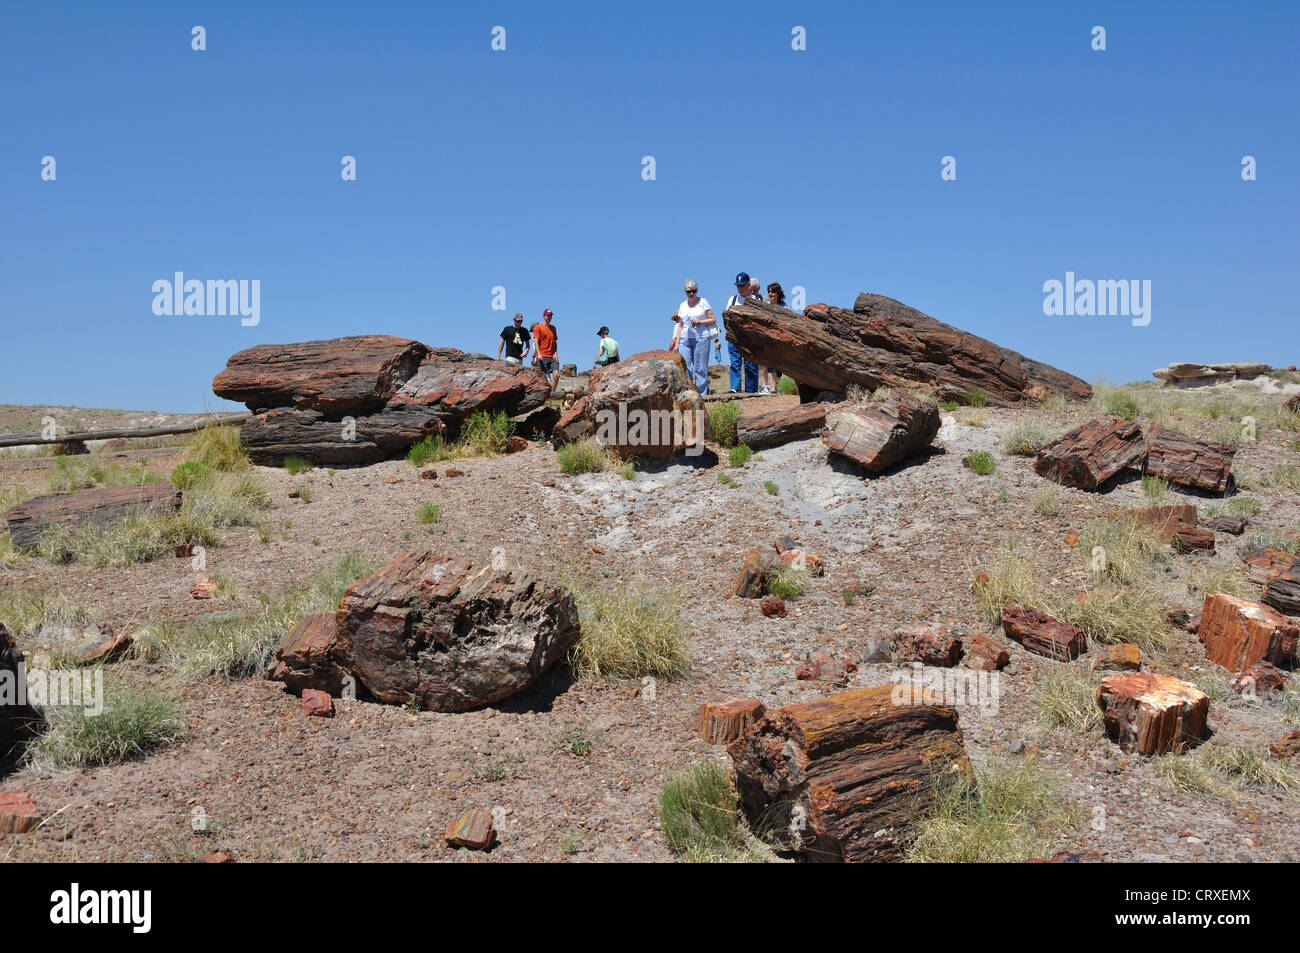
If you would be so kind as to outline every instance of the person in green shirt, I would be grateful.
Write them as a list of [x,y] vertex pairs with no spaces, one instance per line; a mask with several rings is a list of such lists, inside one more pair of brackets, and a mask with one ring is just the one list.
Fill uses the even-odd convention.
[[600,338],[600,348],[595,362],[596,366],[603,366],[619,361],[618,344],[609,334],[608,326],[602,326],[597,333]]

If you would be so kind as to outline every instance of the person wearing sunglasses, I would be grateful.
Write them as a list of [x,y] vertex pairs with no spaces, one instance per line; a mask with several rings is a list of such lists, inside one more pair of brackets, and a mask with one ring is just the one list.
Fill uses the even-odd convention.
[[677,338],[679,351],[684,359],[688,373],[700,394],[708,394],[708,371],[709,355],[713,342],[710,332],[718,324],[708,301],[699,295],[697,283],[692,279],[687,279],[684,284],[685,299],[679,306],[675,316],[681,319],[681,331]]
[[501,360],[503,347],[506,362],[515,366],[521,366],[529,344],[530,336],[529,330],[523,326],[523,313],[515,313],[513,320],[513,324],[503,329],[498,349],[497,359]]

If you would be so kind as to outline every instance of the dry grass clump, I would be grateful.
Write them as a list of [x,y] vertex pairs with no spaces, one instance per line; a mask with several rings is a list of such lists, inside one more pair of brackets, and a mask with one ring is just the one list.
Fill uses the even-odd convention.
[[1254,792],[1264,792],[1292,799],[1300,798],[1300,775],[1286,762],[1275,758],[1265,749],[1242,745],[1223,744],[1211,741],[1193,750],[1175,753],[1155,758],[1151,762],[1166,783],[1177,790],[1200,795],[1232,799]]
[[1189,570],[1186,586],[1189,594],[1201,598],[1216,592],[1220,592],[1241,598],[1256,600],[1260,594],[1258,586],[1251,582],[1236,560],[1225,563],[1198,561]]
[[1056,485],[1048,483],[1039,489],[1032,498],[1032,506],[1035,513],[1045,516],[1054,516],[1058,514],[1060,509],[1060,493]]
[[1032,421],[1027,421],[1015,425],[1002,435],[1002,445],[1005,452],[1010,455],[1029,457],[1035,456],[1050,439],[1047,431],[1039,423]]
[[1168,649],[1175,636],[1167,622],[1160,598],[1153,591],[1123,586],[1104,585],[1086,592],[1082,599],[1064,598],[1041,609],[1079,628],[1089,640],[1106,644],[1124,642],[1136,644],[1143,653],[1149,654]]
[[1049,729],[1063,728],[1077,734],[1085,734],[1101,726],[1102,718],[1097,701],[1097,693],[1101,679],[1082,670],[1064,667],[1052,672],[1041,686],[1041,692],[1036,706],[1039,719],[1043,726]]
[[111,765],[143,756],[154,750],[171,745],[183,735],[185,728],[182,706],[175,696],[147,687],[137,686],[126,687],[111,681],[105,686],[102,712],[88,712],[82,707],[46,707],[47,729],[28,745],[24,758],[27,764],[42,772],[81,770],[101,765]]
[[563,472],[570,475],[601,472],[620,469],[622,460],[610,449],[601,445],[594,436],[586,436],[561,448],[556,455]]
[[251,468],[251,463],[242,442],[241,433],[239,426],[212,424],[196,432],[189,442],[184,457],[186,461],[200,463],[216,471],[238,473]]
[[682,861],[693,863],[742,863],[765,862],[775,859],[774,853],[749,830],[726,769],[719,762],[707,761],[668,776],[660,793],[658,805],[660,820],[669,845]]
[[1055,780],[1032,759],[994,762],[978,772],[974,781],[964,775],[938,782],[940,786],[930,812],[916,824],[916,836],[905,852],[905,861],[925,863],[1014,863],[1054,854],[1061,831],[1079,826],[1081,819],[1077,806],[1063,798]]
[[1125,584],[1134,584],[1148,578],[1167,555],[1167,543],[1156,528],[1143,524],[1132,518],[1121,515],[1093,520],[1080,531],[1078,552],[1105,576]]
[[570,576],[563,583],[573,594],[578,607],[582,630],[581,638],[572,651],[571,664],[578,674],[586,677],[620,679],[650,676],[670,679],[683,675],[690,666],[689,642],[675,596],[634,586],[622,586],[613,590],[602,590],[576,582]]

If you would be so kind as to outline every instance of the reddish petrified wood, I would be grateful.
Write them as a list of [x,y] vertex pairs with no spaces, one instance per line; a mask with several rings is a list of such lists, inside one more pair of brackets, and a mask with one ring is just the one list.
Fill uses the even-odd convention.
[[1121,515],[1129,517],[1141,524],[1155,529],[1167,543],[1173,543],[1179,531],[1186,528],[1196,528],[1198,523],[1198,511],[1194,504],[1143,507],[1122,511]]
[[1168,482],[1223,494],[1228,489],[1235,449],[1220,443],[1200,440],[1170,429],[1156,425],[1148,432],[1144,472],[1164,479]]
[[825,424],[828,405],[822,402],[813,402],[797,405],[793,408],[740,417],[736,421],[736,441],[738,445],[745,445],[757,450],[819,435]]
[[300,693],[310,689],[323,691],[336,696],[341,694],[348,675],[348,659],[350,648],[346,638],[339,631],[335,614],[313,614],[304,617],[289,630],[276,648],[266,673],[268,679],[281,681],[292,691]]
[[448,824],[444,837],[448,846],[482,850],[490,848],[496,841],[493,816],[490,811],[483,809],[475,809],[464,813]]
[[291,406],[339,414],[375,410],[395,394],[398,388],[413,376],[429,349],[417,341],[385,335],[365,335],[278,345],[258,345],[233,354],[224,370],[213,380],[213,390],[219,397],[246,403],[252,411]]
[[730,308],[723,314],[727,338],[747,357],[762,365],[779,367],[801,384],[801,391],[844,393],[852,384],[871,389],[920,383],[933,388],[941,399],[960,399],[972,389],[984,390],[993,406],[1004,406],[1057,393],[1073,398],[1088,398],[1092,389],[1086,382],[946,324],[885,296],[860,293],[852,311],[815,303],[801,314],[754,300]]
[[1174,548],[1180,552],[1186,553],[1201,552],[1211,554],[1215,553],[1215,541],[1213,531],[1192,526],[1179,526],[1176,531],[1173,542]]
[[851,675],[857,671],[858,667],[856,662],[832,654],[823,649],[817,649],[810,652],[796,668],[796,679],[803,680],[832,682],[842,686],[847,685]]
[[728,748],[735,765],[735,782],[745,812],[752,822],[772,831],[779,845],[820,861],[896,861],[912,835],[914,822],[929,810],[939,778],[972,777],[971,765],[963,747],[956,709],[923,697],[920,704],[908,704],[912,691],[892,684],[849,691],[816,701],[791,705],[765,715]]
[[552,430],[552,441],[556,447],[575,442],[583,436],[590,434],[594,428],[592,422],[587,416],[587,397],[583,396],[575,401],[569,410],[565,411]]
[[1284,405],[1285,409],[1294,413],[1300,413],[1300,394],[1296,394],[1289,398]]
[[1247,525],[1245,520],[1227,516],[1222,515],[1205,520],[1202,526],[1210,530],[1240,537]]
[[103,524],[120,520],[136,508],[179,509],[183,494],[168,481],[153,481],[140,484],[89,489],[75,492],[44,495],[33,498],[8,509],[4,514],[13,544],[23,548],[35,547],[46,530],[60,526],[73,526],[89,523]]
[[878,473],[921,453],[931,444],[940,427],[940,417],[937,405],[900,391],[881,401],[864,408],[841,408],[829,413],[822,439],[830,451],[844,456],[870,472]]
[[584,407],[597,441],[625,457],[662,459],[682,451],[699,454],[710,431],[709,420],[702,397],[685,371],[678,355],[660,351],[608,365],[593,372]]
[[1101,648],[1094,660],[1092,670],[1103,669],[1111,669],[1127,671],[1139,671],[1141,667],[1141,654],[1138,646],[1130,643],[1118,643]]
[[995,671],[1000,670],[1008,664],[1010,660],[1009,652],[1002,646],[992,639],[982,634],[973,635],[967,644],[966,653],[963,664],[970,668],[983,671]]
[[43,819],[34,801],[27,792],[12,792],[10,793],[0,793],[0,834],[25,833],[38,825]]
[[304,689],[301,694],[304,714],[309,717],[321,717],[328,718],[334,716],[334,706],[332,697],[328,692],[312,689]]
[[772,549],[760,546],[752,548],[746,556],[736,583],[735,595],[744,598],[758,598],[765,594],[769,586],[783,566],[780,556]]
[[1095,419],[1070,431],[1043,447],[1035,458],[1034,469],[1039,475],[1068,487],[1092,490],[1125,468],[1138,462],[1145,450],[1141,429],[1133,421]]
[[1198,635],[1210,660],[1234,673],[1242,672],[1255,662],[1265,660],[1279,666],[1288,666],[1294,663],[1300,638],[1300,626],[1269,606],[1221,593],[1206,595]]
[[1288,675],[1269,662],[1261,660],[1254,663],[1229,682],[1234,691],[1249,696],[1263,694],[1281,689],[1289,679]]
[[786,606],[784,600],[771,595],[764,595],[761,600],[760,611],[764,617],[776,617],[785,618],[787,614]]
[[944,625],[916,627],[896,630],[891,637],[892,659],[897,662],[916,662],[939,667],[953,667],[961,659],[963,648],[961,640],[952,635]]
[[1248,547],[1240,552],[1239,556],[1243,563],[1250,578],[1259,585],[1266,585],[1270,579],[1289,570],[1297,560],[1295,555],[1270,547]]
[[1057,619],[1035,608],[1010,605],[1002,607],[1002,626],[1008,637],[1020,643],[1029,651],[1058,660],[1073,660],[1088,648],[1085,633],[1068,623]]
[[1180,745],[1199,741],[1205,734],[1209,703],[1208,697],[1195,686],[1172,677],[1140,672],[1114,675],[1102,680],[1097,697],[1107,734],[1125,751],[1148,755],[1169,753]]
[[1269,746],[1269,751],[1276,757],[1280,759],[1292,757],[1300,753],[1300,728],[1289,732]]
[[755,698],[732,698],[704,702],[698,710],[696,727],[699,737],[710,745],[729,744],[742,736],[745,730],[766,712],[763,704]]

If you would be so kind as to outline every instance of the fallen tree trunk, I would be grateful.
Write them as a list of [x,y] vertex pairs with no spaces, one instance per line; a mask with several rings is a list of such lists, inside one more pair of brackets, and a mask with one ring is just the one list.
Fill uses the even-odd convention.
[[90,489],[76,492],[39,496],[10,508],[5,514],[13,544],[26,548],[36,546],[45,532],[54,526],[71,526],[90,522],[105,523],[120,519],[137,507],[147,507],[179,509],[183,494],[168,481],[156,481],[140,484]]
[[1078,400],[1091,396],[1091,386],[1082,380],[946,324],[885,296],[860,294],[852,311],[816,303],[802,314],[750,299],[725,311],[726,336],[747,358],[766,366],[777,366],[799,383],[803,394],[820,392],[844,393],[851,384],[867,388],[921,384],[931,387],[941,399],[962,400],[972,389],[983,391],[991,405],[1002,406],[1040,399],[1054,393]]
[[1095,419],[1067,433],[1045,445],[1035,458],[1034,469],[1039,475],[1071,488],[1093,490],[1124,468],[1137,462],[1145,452],[1141,429],[1132,421]]
[[46,439],[41,433],[13,434],[0,435],[0,447],[5,447],[67,443],[126,438],[131,439],[175,435],[196,432],[211,426],[231,425],[244,422],[251,417],[251,413],[236,413],[189,423],[139,428],[117,428],[92,431],[66,432],[58,435],[52,439]]
[[736,786],[745,812],[752,822],[769,830],[782,847],[798,851],[813,860],[860,862],[898,860],[913,834],[913,823],[927,811],[935,795],[937,778],[973,775],[954,708],[934,703],[933,695],[913,698],[914,688],[887,684],[843,693],[811,702],[795,704],[764,715],[727,749],[734,762]]
[[817,435],[825,424],[828,405],[818,402],[799,405],[793,408],[746,417],[738,417],[736,421],[736,441],[738,445],[746,445],[756,450],[774,446]]
[[823,440],[830,450],[851,460],[869,472],[878,473],[921,453],[931,444],[939,429],[941,421],[937,405],[919,399],[905,392],[899,392],[881,402],[862,408],[846,408],[830,412]]
[[1235,450],[1223,444],[1199,440],[1168,428],[1153,425],[1148,435],[1144,473],[1164,479],[1168,482],[1218,493],[1225,493],[1229,485]]

